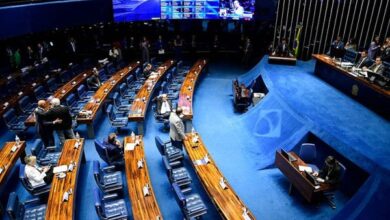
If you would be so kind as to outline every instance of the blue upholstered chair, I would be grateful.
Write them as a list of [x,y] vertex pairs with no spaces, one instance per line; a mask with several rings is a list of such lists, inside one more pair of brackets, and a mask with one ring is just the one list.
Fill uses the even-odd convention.
[[50,96],[53,94],[48,91],[47,92],[43,86],[38,86],[38,87],[34,89],[34,94],[37,100],[41,100],[41,99],[45,100]]
[[93,164],[93,170],[94,176],[96,183],[102,192],[107,193],[112,193],[118,191],[122,191],[123,187],[122,175],[120,171],[116,171],[116,167],[114,165],[108,166],[102,168],[100,167],[100,163],[94,159]]
[[6,211],[10,219],[15,220],[30,220],[45,219],[46,209],[46,204],[36,197],[22,202],[19,200],[18,196],[15,192],[11,192],[8,199]]
[[122,100],[118,92],[115,92],[113,96],[113,104],[115,108],[116,108],[119,113],[128,114],[128,113],[130,110],[131,106],[127,100]]
[[83,101],[87,101],[91,99],[91,97],[96,93],[93,91],[88,91],[86,87],[83,84],[81,85],[77,88],[77,95],[79,100]]
[[55,78],[50,78],[47,82],[47,86],[50,92],[54,93],[58,88],[59,86],[57,83]]
[[71,71],[67,70],[65,70],[60,73],[58,78],[60,79],[60,84],[62,85],[67,83],[71,80],[73,75]]
[[119,91],[120,95],[122,98],[123,99],[130,101],[134,100],[134,99],[136,95],[136,93],[134,89],[131,89],[127,87],[126,83],[121,83],[119,87]]
[[32,113],[37,106],[37,103],[33,102],[30,98],[29,96],[25,96],[19,100],[18,103],[20,109],[24,114],[28,114],[28,115]]
[[183,159],[184,158],[182,150],[172,146],[170,141],[166,142],[163,142],[157,135],[155,138],[155,142],[158,149],[161,155],[166,157],[168,161],[170,166],[175,167],[176,167],[180,166]]
[[176,195],[176,199],[179,205],[184,216],[186,220],[198,218],[203,215],[207,213],[207,208],[206,206],[198,194],[184,195],[180,188],[178,184],[174,183],[173,182],[172,187]]
[[318,172],[319,170],[319,168],[314,164],[311,163],[315,162],[317,155],[316,148],[315,144],[311,143],[303,143],[301,146],[299,153],[299,157],[310,167],[311,167],[313,171]]
[[25,174],[25,165],[21,164],[19,170],[19,179],[24,187],[31,195],[38,196],[43,196],[50,192],[51,185],[45,184],[40,185],[36,186],[32,186],[29,182]]
[[36,139],[33,144],[31,151],[32,155],[36,156],[37,160],[37,163],[42,166],[51,165],[56,165],[58,162],[61,153],[55,146],[45,147],[42,142],[41,139]]
[[191,189],[190,185],[192,181],[191,177],[188,172],[188,170],[184,167],[172,168],[166,156],[162,156],[162,161],[166,169],[168,178],[171,184],[174,183],[175,183],[180,187],[182,192],[184,193],[185,192],[191,191]]
[[110,62],[105,65],[105,69],[108,74],[108,75],[112,75],[116,72],[116,68],[112,62]]
[[117,169],[118,168],[122,168],[124,164],[124,160],[119,161],[114,159],[115,158],[110,157],[110,156],[108,153],[108,151],[104,143],[98,140],[94,140],[95,148],[101,159],[105,161],[107,164],[111,165],[115,165]]
[[334,192],[337,188],[337,187],[342,181],[345,175],[347,169],[343,164],[338,161],[337,162],[340,167],[339,181],[338,185],[334,189],[330,191],[324,192],[324,196],[330,206],[334,209],[336,208],[336,203],[334,201]]
[[128,213],[124,199],[119,198],[118,194],[114,194],[102,195],[99,189],[96,188],[94,191],[95,199],[95,209],[97,214],[101,220],[106,220],[127,219],[128,217]]
[[78,101],[76,96],[74,95],[76,94],[70,94],[65,100],[66,105],[69,107],[72,114],[73,115],[78,115],[78,114],[82,109],[84,105],[85,105],[87,101]]
[[98,73],[100,80],[104,82],[105,81],[109,78],[106,73],[105,69],[101,68],[103,69],[99,69],[98,72]]
[[355,63],[358,55],[358,52],[354,50],[350,49],[346,49],[345,52],[345,53],[343,57],[343,61],[354,63]]
[[3,119],[8,129],[13,132],[18,133],[25,131],[27,128],[24,124],[24,123],[27,118],[27,116],[18,116],[13,108],[12,108],[3,114]]
[[112,127],[119,128],[126,127],[128,123],[128,117],[126,116],[121,116],[119,112],[116,112],[116,108],[115,110],[111,104],[107,107],[107,108],[106,112],[108,116],[109,120],[110,123]]

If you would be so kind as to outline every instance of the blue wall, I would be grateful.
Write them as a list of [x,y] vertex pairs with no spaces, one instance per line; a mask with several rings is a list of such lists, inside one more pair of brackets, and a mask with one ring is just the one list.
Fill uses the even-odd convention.
[[14,36],[43,31],[51,30],[55,28],[61,28],[94,23],[110,21],[112,18],[112,5],[111,0],[78,0],[72,1],[65,1],[31,4],[14,6],[2,7],[0,9],[0,40]]

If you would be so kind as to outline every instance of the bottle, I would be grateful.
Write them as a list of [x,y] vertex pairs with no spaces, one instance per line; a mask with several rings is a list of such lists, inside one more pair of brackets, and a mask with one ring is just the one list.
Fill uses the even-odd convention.
[[75,135],[76,139],[79,139],[80,137],[79,133],[77,131]]
[[132,130],[131,134],[131,138],[133,142],[135,139],[135,134]]
[[16,146],[17,144],[19,147],[20,143],[20,139],[17,134],[15,137]]
[[193,135],[194,135],[196,131],[195,131],[194,127],[192,127],[191,132]]

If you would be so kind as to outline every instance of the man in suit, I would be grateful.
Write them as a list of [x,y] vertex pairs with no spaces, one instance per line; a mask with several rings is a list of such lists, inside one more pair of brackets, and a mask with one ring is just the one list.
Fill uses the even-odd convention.
[[110,133],[107,138],[103,141],[103,145],[106,147],[109,158],[112,160],[112,164],[116,165],[117,166],[122,166],[124,162],[123,159],[124,159],[123,154],[123,146],[121,142],[121,141],[118,140],[116,134],[114,133]]
[[322,169],[321,169],[317,175],[321,178],[324,179],[325,182],[329,184],[334,185],[338,184],[340,180],[340,171],[341,169],[336,159],[332,156],[328,156],[325,160],[325,164]]
[[176,110],[171,112],[169,118],[170,129],[169,134],[171,140],[172,146],[182,149],[182,142],[187,139],[185,135],[185,129],[184,124],[181,118],[179,117],[182,113],[182,110],[179,106]]
[[334,57],[339,58],[343,56],[344,50],[344,42],[342,41],[340,36],[337,36],[336,40],[333,41],[331,45],[330,52],[329,52],[331,57]]
[[287,43],[287,40],[284,38],[283,38],[281,43],[277,46],[275,53],[278,57],[279,56],[285,57],[290,55],[290,52],[289,47]]
[[75,135],[72,128],[72,116],[71,116],[69,108],[66,106],[60,105],[60,100],[57,98],[53,98],[50,103],[52,108],[48,111],[47,115],[49,119],[57,119],[57,118],[62,120],[61,123],[57,124],[54,125],[53,128],[56,132],[60,140],[60,144],[62,147],[66,139],[74,139]]
[[356,68],[360,68],[367,67],[369,63],[369,59],[367,55],[367,51],[365,50],[364,49],[361,53],[361,56],[359,60],[356,64],[355,66]]
[[101,82],[99,77],[99,73],[97,69],[98,68],[93,68],[93,73],[91,77],[87,80],[87,85],[90,90],[94,90],[95,91],[101,86]]
[[47,115],[47,111],[45,110],[46,102],[45,100],[39,100],[38,102],[38,106],[34,111],[35,116],[36,120],[36,128],[39,135],[45,147],[54,146],[53,125],[58,124],[62,122],[60,118],[59,120],[58,118],[53,121],[49,121]]
[[364,71],[368,71],[379,75],[383,75],[385,68],[383,64],[382,63],[381,57],[377,56],[379,57],[376,57],[375,62],[374,64],[367,68],[365,66],[363,69]]
[[172,105],[170,101],[171,100],[168,100],[167,94],[162,94],[161,96],[157,97],[157,107],[156,109],[158,116],[159,114],[162,119],[168,119],[170,115],[170,113],[172,109]]

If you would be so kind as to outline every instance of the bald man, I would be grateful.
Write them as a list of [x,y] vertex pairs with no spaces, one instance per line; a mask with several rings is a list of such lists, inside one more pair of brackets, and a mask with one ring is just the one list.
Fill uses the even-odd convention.
[[57,123],[60,123],[62,121],[58,120],[50,121],[47,116],[46,105],[47,105],[45,100],[39,100],[38,102],[38,106],[34,111],[35,116],[36,120],[36,128],[39,135],[45,147],[54,146],[53,125]]

